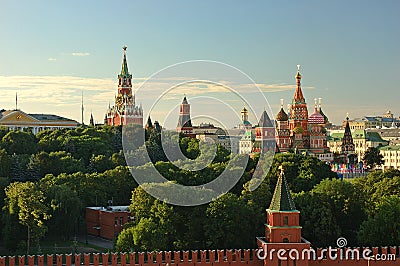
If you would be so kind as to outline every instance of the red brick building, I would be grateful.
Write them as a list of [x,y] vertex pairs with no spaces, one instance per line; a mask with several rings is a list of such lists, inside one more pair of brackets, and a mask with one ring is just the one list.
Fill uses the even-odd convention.
[[86,207],[86,216],[87,232],[92,235],[107,239],[112,240],[120,233],[123,228],[123,225],[128,222],[131,221],[132,217],[129,211],[129,206],[110,206],[106,208],[104,207]]

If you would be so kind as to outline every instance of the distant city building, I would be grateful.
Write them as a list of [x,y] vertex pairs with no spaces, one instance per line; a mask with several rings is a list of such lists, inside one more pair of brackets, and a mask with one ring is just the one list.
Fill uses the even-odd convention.
[[122,230],[123,229],[123,225],[129,222],[133,219],[129,211],[129,206],[111,206],[107,207],[86,207],[86,222],[87,230],[88,234],[111,240],[115,239]]
[[[357,130],[351,130],[351,135],[354,145],[354,152],[357,156],[358,161],[362,161],[362,159],[366,151],[371,147],[377,147],[389,145],[389,141],[382,139],[380,135],[376,132],[369,131],[365,130],[355,129]],[[346,133],[346,138],[344,141],[345,130],[339,131],[336,130],[334,133],[331,133],[328,139],[328,146],[331,152],[341,154],[346,153],[346,149],[351,149],[351,146],[348,144],[349,140],[348,133]],[[350,125],[350,119],[349,122]]]
[[239,154],[251,154],[253,150],[254,140],[255,142],[255,136],[252,130],[250,129],[251,130],[246,130],[239,142]]
[[396,169],[400,169],[400,145],[393,145],[389,146],[379,147],[380,153],[383,156],[384,164],[379,167],[379,166],[377,167],[383,169],[381,170],[386,170],[391,168]]
[[43,130],[51,129],[52,130],[67,128],[76,128],[79,124],[77,121],[56,115],[50,114],[28,114],[20,110],[0,110],[0,126],[4,126],[11,130],[30,130],[34,134],[36,134]]
[[252,129],[246,129],[246,131],[243,135],[239,143],[239,154],[264,153],[269,151],[271,152],[275,152],[277,147],[275,141],[275,128],[266,111],[264,110],[261,116],[258,124]]
[[[349,121],[351,131],[352,130],[353,130],[360,129],[358,130],[377,128],[396,128],[400,126],[400,119],[394,117],[394,115],[389,111],[386,112],[386,113],[381,116],[365,116],[361,118],[357,118]],[[342,122],[346,124],[346,121]]]
[[395,143],[400,143],[400,128],[378,128],[380,129],[373,128],[369,128],[371,129],[366,129],[366,131],[371,132],[377,132],[382,138],[383,139],[389,141],[394,144]]
[[124,53],[123,58],[121,71],[118,77],[118,89],[117,94],[115,98],[115,103],[113,107],[109,106],[105,118],[105,124],[115,126],[131,124],[135,124],[143,126],[143,110],[141,106],[136,105],[135,95],[132,90],[132,75],[129,73],[126,55],[126,51],[127,47],[125,45],[123,48]]

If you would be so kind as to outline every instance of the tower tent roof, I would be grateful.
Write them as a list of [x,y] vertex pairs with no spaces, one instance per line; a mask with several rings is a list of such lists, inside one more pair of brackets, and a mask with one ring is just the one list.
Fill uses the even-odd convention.
[[280,166],[281,172],[278,178],[278,179],[269,209],[269,210],[280,211],[296,211],[296,208],[293,200],[291,196],[282,166]]
[[152,121],[150,116],[149,115],[146,125],[147,128],[152,128],[153,126]]
[[123,46],[124,55],[123,58],[121,70],[120,76],[125,77],[131,77],[130,73],[129,73],[127,61],[126,54],[127,47],[125,46]]
[[266,111],[264,110],[260,118],[258,125],[260,127],[273,127],[273,125]]

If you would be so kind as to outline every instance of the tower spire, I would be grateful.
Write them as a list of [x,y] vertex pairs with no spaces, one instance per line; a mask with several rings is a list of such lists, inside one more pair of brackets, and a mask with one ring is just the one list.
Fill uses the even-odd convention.
[[344,134],[341,146],[342,152],[344,154],[351,154],[355,152],[355,147],[352,136],[349,124],[349,114],[347,111],[346,116],[346,122],[345,127]]
[[297,102],[301,103],[305,103],[305,100],[302,92],[301,85],[301,79],[302,77],[300,73],[300,65],[297,65],[297,72],[295,77],[296,79],[296,84],[297,84],[295,93],[294,97],[294,101]]
[[279,166],[280,173],[278,179],[269,209],[271,210],[278,211],[292,211],[296,210],[296,208],[293,200],[290,193],[286,179],[284,173],[284,169],[282,165]]
[[93,115],[91,111],[89,126],[94,126],[95,125]]
[[128,76],[129,74],[127,62],[126,55],[127,46],[125,44],[123,47],[124,54],[123,59],[121,70],[121,71],[120,75],[123,76]]
[[81,96],[81,123],[83,127],[84,124],[84,108],[83,95],[83,91],[82,89]]
[[18,110],[18,95],[16,91],[15,105],[15,110]]

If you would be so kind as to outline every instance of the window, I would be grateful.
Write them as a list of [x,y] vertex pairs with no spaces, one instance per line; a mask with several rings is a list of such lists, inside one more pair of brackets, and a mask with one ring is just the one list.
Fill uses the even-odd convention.
[[283,243],[289,243],[289,242],[288,238],[283,238]]
[[288,225],[288,216],[284,216],[283,219],[283,225]]
[[123,217],[120,217],[120,224],[122,227],[123,223]]
[[114,224],[114,226],[118,226],[118,217],[115,217]]

